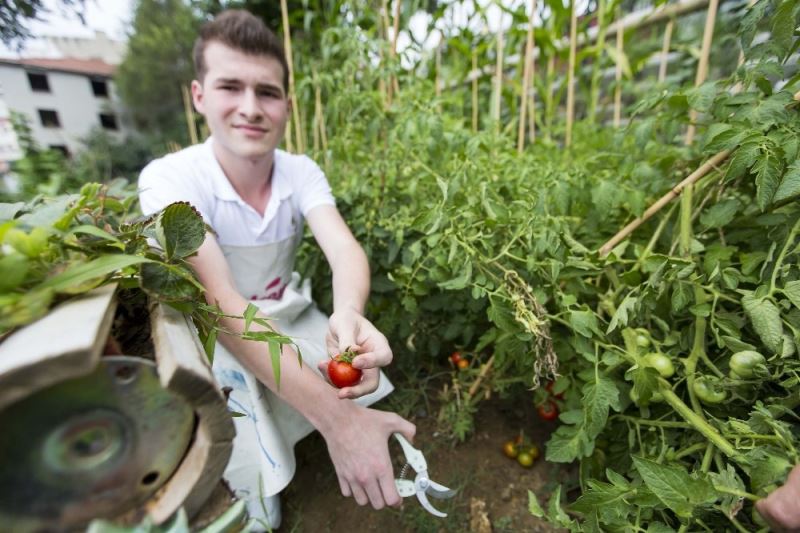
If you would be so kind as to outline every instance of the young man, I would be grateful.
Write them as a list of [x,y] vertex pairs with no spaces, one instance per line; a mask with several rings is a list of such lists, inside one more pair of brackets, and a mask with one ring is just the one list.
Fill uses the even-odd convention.
[[[141,173],[139,184],[142,211],[152,213],[175,201],[190,201],[214,230],[190,261],[207,293],[207,299],[228,314],[241,316],[249,302],[255,303],[278,330],[295,338],[305,360],[301,367],[291,347],[282,348],[280,388],[276,385],[266,345],[224,335],[217,346],[213,369],[221,386],[231,388],[229,407],[247,416],[234,418],[237,432],[233,455],[224,475],[238,497],[247,501],[249,513],[273,529],[281,522],[277,494],[291,481],[295,468],[293,445],[315,428],[324,436],[343,494],[377,509],[400,504],[388,451],[388,439],[394,431],[413,439],[415,426],[395,414],[364,407],[391,392],[392,386],[379,370],[390,363],[393,355],[385,337],[363,316],[370,280],[366,256],[336,209],[328,182],[319,167],[305,156],[292,155],[278,149],[292,107],[288,95],[288,69],[280,41],[255,16],[243,11],[229,10],[204,26],[193,50],[197,78],[192,84],[193,105],[204,117],[212,135],[206,142],[151,162]],[[329,320],[313,306],[308,284],[302,285],[293,269],[294,253],[303,233],[305,219],[332,269],[335,310]],[[352,365],[363,370],[362,382],[338,391],[323,379],[329,355],[345,350],[349,346],[359,352]],[[230,319],[223,325],[242,332],[243,321]]]

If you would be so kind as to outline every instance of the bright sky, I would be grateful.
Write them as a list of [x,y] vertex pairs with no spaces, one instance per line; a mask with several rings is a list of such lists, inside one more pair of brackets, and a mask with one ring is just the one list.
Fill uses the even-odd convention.
[[[134,0],[85,0],[84,13],[86,24],[82,24],[78,18],[70,13],[58,0],[44,0],[47,11],[40,16],[40,20],[29,23],[29,28],[34,37],[41,36],[93,37],[95,30],[103,31],[111,38],[115,40],[126,40],[126,35],[132,16]],[[41,42],[34,39],[26,43],[26,55],[48,54],[48,49]],[[8,50],[0,44],[0,55],[8,57],[17,55],[14,51]]]

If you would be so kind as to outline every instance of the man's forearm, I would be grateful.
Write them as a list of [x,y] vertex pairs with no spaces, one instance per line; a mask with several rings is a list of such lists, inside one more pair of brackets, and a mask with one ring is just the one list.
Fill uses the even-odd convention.
[[370,290],[370,272],[366,255],[360,245],[356,244],[345,250],[341,250],[333,260],[331,265],[334,297],[334,312],[351,309],[363,316],[366,303]]
[[[224,334],[219,337],[220,342],[235,356],[237,360],[259,380],[278,396],[300,412],[314,427],[323,432],[336,423],[336,419],[351,403],[338,399],[337,392],[319,376],[314,369],[305,364],[298,364],[296,352],[289,346],[282,346],[280,388],[276,382],[267,345],[263,342],[247,341],[233,335]],[[241,297],[236,300],[220,306],[226,314],[241,316],[248,302]],[[244,319],[223,319],[223,325],[230,330],[240,334],[244,329]],[[258,327],[251,324],[251,329]]]

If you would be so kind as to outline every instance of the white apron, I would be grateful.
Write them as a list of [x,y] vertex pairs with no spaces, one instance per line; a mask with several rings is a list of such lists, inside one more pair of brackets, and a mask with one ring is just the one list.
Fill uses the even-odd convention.
[[[279,492],[289,484],[295,472],[294,444],[314,430],[313,426],[297,411],[279,398],[248,371],[218,342],[212,368],[220,387],[232,388],[228,401],[229,409],[246,416],[234,417],[236,432],[232,456],[223,476],[239,499],[248,500],[248,508]],[[238,290],[274,322],[277,329],[292,338],[300,348],[303,359],[309,368],[303,369],[319,374],[316,363],[328,357],[325,341],[328,324],[327,317],[316,308],[311,299],[310,279],[300,285],[300,277],[293,269],[295,253],[303,232],[302,224],[293,223],[296,229],[293,236],[272,244],[252,247],[222,246]],[[370,405],[389,394],[394,388],[382,371],[376,392],[355,400],[359,405]],[[281,365],[298,364],[297,360],[282,358]],[[264,344],[264,358],[269,360],[268,347]]]

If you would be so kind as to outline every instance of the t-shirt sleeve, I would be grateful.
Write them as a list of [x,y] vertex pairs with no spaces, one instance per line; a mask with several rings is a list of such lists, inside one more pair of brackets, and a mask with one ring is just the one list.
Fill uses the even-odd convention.
[[323,171],[314,161],[307,157],[303,157],[306,168],[303,174],[304,178],[301,184],[299,195],[299,207],[303,216],[307,216],[312,209],[320,205],[336,205],[332,191],[328,181]]
[[196,180],[192,180],[185,172],[180,172],[167,162],[163,160],[156,160],[147,165],[140,173],[138,184],[138,190],[141,209],[144,215],[155,213],[172,203],[181,201],[188,202],[198,210],[206,222],[210,223],[208,202],[196,185]]

